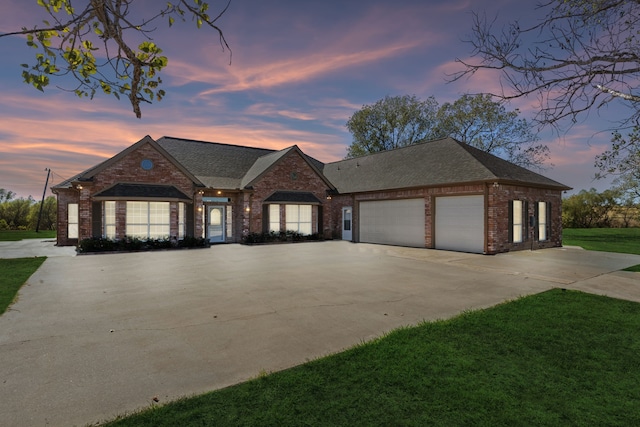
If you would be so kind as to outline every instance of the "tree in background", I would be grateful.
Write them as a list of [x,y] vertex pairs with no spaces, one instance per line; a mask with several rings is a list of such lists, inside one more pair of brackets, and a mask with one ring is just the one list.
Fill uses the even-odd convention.
[[41,201],[32,204],[27,218],[28,220],[28,230],[36,230],[39,214],[40,216],[39,230],[55,230],[57,223],[57,200],[55,196],[47,196],[44,201],[42,212],[40,210]]
[[417,143],[426,139],[432,139],[436,137],[436,129],[437,101],[432,96],[423,101],[414,96],[404,95],[393,97],[388,96],[372,105],[365,105],[351,116],[346,125],[353,137],[353,142],[348,148],[347,158],[350,158],[401,147]]
[[[14,193],[10,191],[0,188],[0,230],[35,230],[36,228],[41,202],[37,202],[30,196],[27,198],[13,198]],[[44,230],[55,230],[57,214],[57,199],[53,196],[45,197],[42,213],[40,228]]]
[[501,157],[513,163],[530,168],[541,168],[549,158],[549,150],[547,146],[542,144],[536,144],[538,137],[533,131],[531,124],[525,119],[519,117],[519,110],[508,111],[502,103],[492,101],[491,95],[485,94],[478,95],[464,95],[452,103],[445,103],[438,110],[437,117],[438,135],[441,137],[450,136],[484,151]]
[[[640,2],[627,0],[547,0],[537,7],[547,13],[538,24],[528,27],[521,26],[519,22],[513,22],[502,28],[494,28],[495,20],[490,21],[484,16],[475,13],[471,37],[468,41],[473,48],[472,55],[476,61],[456,59],[464,69],[451,77],[454,81],[483,70],[494,70],[500,73],[500,85],[502,92],[494,95],[506,100],[534,96],[540,100],[540,110],[535,119],[541,124],[559,126],[569,118],[569,126],[593,110],[602,111],[610,102],[619,101],[620,105],[628,107],[625,114],[616,116],[620,126],[627,127],[640,121],[640,94],[637,82],[640,76]],[[604,152],[607,161],[623,160],[624,156],[611,156]],[[629,148],[638,146],[638,139],[629,139]],[[603,176],[611,172],[608,166],[600,169]],[[613,148],[614,154],[617,150],[615,136]],[[596,165],[601,166],[601,158],[596,160]]]
[[548,157],[548,148],[541,144],[535,145],[538,139],[529,123],[524,119],[518,118],[519,111],[507,111],[503,105],[491,100],[491,95],[465,95],[452,103],[445,103],[441,107],[433,96],[424,101],[408,95],[392,97],[388,96],[372,105],[367,105],[353,114],[347,123],[347,127],[353,137],[353,142],[348,148],[347,157],[349,158],[396,148],[430,140],[450,136],[482,150],[496,155],[523,166],[540,168]]
[[78,97],[92,97],[99,92],[119,98],[121,94],[128,98],[136,117],[141,118],[140,103],[161,100],[166,93],[158,87],[163,83],[158,74],[168,63],[168,58],[162,55],[162,49],[152,41],[151,35],[163,20],[170,28],[177,19],[184,21],[188,18],[195,22],[198,28],[206,25],[217,33],[222,50],[230,48],[217,22],[228,8],[229,2],[215,15],[209,15],[210,2],[195,0],[178,0],[174,2],[158,2],[155,11],[148,10],[149,2],[145,5],[138,1],[130,0],[89,0],[80,8],[73,7],[71,0],[37,0],[38,5],[44,8],[51,17],[51,21],[44,21],[44,25],[4,34],[0,36],[27,35],[27,46],[38,49],[35,65],[22,64],[24,70],[22,74],[24,81],[42,91],[50,82],[50,78],[71,75],[76,80],[76,86],[73,90]]
[[618,204],[617,200],[620,194],[617,190],[606,190],[599,194],[596,189],[592,188],[589,190],[583,190],[563,200],[562,205],[562,217],[563,227],[570,228],[596,228],[610,227],[612,219],[611,214]]
[[0,203],[5,203],[3,202],[10,201],[15,196],[15,195],[16,194],[9,190],[5,190],[4,188],[0,188]]
[[14,199],[0,204],[0,219],[4,220],[10,229],[28,229],[28,216],[30,211],[31,205],[35,203],[34,199],[30,195],[28,199],[22,198]]

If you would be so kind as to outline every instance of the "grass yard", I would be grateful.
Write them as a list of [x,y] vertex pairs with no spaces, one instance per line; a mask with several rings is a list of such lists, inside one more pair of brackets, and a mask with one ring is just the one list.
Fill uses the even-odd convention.
[[592,228],[588,229],[563,229],[563,245],[580,246],[587,250],[602,251],[635,254],[640,255],[640,228]]
[[587,425],[628,426],[640,423],[640,304],[573,291],[553,290],[483,310],[466,313],[449,320],[427,323],[394,331],[386,336],[343,352],[284,371],[259,377],[251,381],[196,397],[188,398],[111,422],[109,426],[196,426],[404,425],[438,425],[457,426],[544,425],[548,426]]
[[0,259],[0,315],[3,314],[14,300],[20,288],[35,271],[39,268],[47,257],[36,257],[34,258]]
[[37,232],[33,231],[24,231],[10,230],[8,231],[0,231],[0,241],[17,241],[25,239],[56,239],[56,230],[45,230]]
[[[640,255],[640,228],[593,228],[589,229],[563,229],[563,245],[579,246],[587,250],[613,252],[635,254]],[[631,271],[640,272],[640,265],[635,265],[624,270]]]

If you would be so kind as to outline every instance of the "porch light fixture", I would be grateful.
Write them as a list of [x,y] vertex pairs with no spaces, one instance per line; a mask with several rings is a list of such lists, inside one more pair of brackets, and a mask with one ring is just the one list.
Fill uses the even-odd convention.
[[222,193],[219,189],[216,194],[219,195],[223,194]]
[[248,206],[246,206],[245,209],[246,212],[250,212],[250,207]]
[[82,190],[83,189],[82,185],[77,185],[77,187],[75,187],[79,190]]
[[199,195],[203,195],[204,193],[204,191],[203,190],[199,190],[198,193]]
[[498,182],[494,182],[493,184],[493,188],[498,188],[499,186]]

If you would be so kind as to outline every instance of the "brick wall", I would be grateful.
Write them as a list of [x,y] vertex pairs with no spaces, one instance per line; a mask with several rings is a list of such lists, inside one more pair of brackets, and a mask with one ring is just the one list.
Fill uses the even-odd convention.
[[425,248],[435,248],[434,229],[434,214],[435,198],[439,196],[486,195],[485,202],[487,216],[486,221],[486,239],[487,253],[491,254],[516,250],[530,249],[532,241],[530,237],[521,243],[509,243],[509,202],[514,199],[528,201],[529,211],[528,215],[533,215],[535,210],[534,203],[541,202],[551,203],[551,232],[547,241],[541,242],[534,242],[534,249],[561,246],[562,238],[561,209],[561,192],[557,190],[541,189],[526,187],[502,185],[495,187],[491,184],[480,183],[476,184],[430,188],[422,188],[354,194],[337,195],[332,198],[332,216],[334,220],[331,232],[334,238],[341,239],[341,233],[342,207],[353,207],[353,240],[358,242],[359,230],[359,202],[373,200],[392,200],[414,198],[423,198],[425,203]]
[[[333,226],[332,219],[331,200],[326,199],[326,191],[329,187],[324,181],[297,151],[291,151],[268,170],[253,186],[253,192],[245,194],[244,209],[244,224],[243,235],[253,232],[263,232],[263,201],[276,191],[300,191],[313,193],[322,203],[322,222],[323,230],[317,230],[320,234],[328,238],[331,237],[331,230]],[[314,225],[317,224],[318,207],[314,206]],[[284,212],[281,212],[281,220],[285,222]],[[246,207],[251,208],[247,213]]]
[[[118,183],[140,183],[173,185],[185,194],[194,197],[194,204],[199,202],[193,182],[177,167],[161,153],[148,143],[144,143],[137,148],[93,176],[91,181],[83,182],[80,189],[58,189],[58,228],[65,231],[58,234],[58,245],[77,245],[77,240],[67,238],[66,207],[68,203],[79,203],[79,240],[92,237],[93,231],[92,204],[94,195]],[[126,230],[126,201],[116,201],[116,231],[118,239],[124,237]],[[177,202],[171,202],[171,235],[177,235]],[[150,159],[153,163],[153,168],[145,171],[140,165],[143,159]],[[194,224],[202,230],[202,217],[194,218]],[[198,216],[199,212],[194,208],[194,216]]]
[[61,189],[56,190],[57,198],[57,246],[67,246],[76,245],[78,241],[77,239],[68,239],[68,212],[67,207],[69,203],[79,203],[79,194],[77,190],[73,189]]
[[[498,253],[516,250],[547,248],[562,246],[561,197],[561,191],[500,184],[498,187],[488,186],[489,210],[489,231],[490,235],[488,253]],[[533,216],[535,212],[535,203],[540,202],[551,203],[550,233],[547,240],[542,242],[537,241],[533,238],[535,229],[529,228],[521,243],[509,243],[509,230],[510,226],[509,205],[512,200],[520,200],[529,204],[525,217]]]

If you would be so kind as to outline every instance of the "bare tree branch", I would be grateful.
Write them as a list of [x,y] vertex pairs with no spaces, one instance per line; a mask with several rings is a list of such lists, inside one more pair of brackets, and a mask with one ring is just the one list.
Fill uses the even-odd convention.
[[455,59],[463,66],[462,70],[449,76],[451,81],[473,76],[477,71],[492,70],[499,72],[502,91],[493,95],[506,100],[536,95],[541,103],[536,120],[543,125],[557,125],[564,119],[568,118],[575,122],[581,114],[602,107],[615,100],[627,103],[630,108],[629,116],[620,118],[621,124],[631,124],[640,120],[640,93],[638,87],[640,76],[640,3],[636,0],[549,0],[537,7],[547,11],[545,19],[535,26],[522,29],[518,22],[512,22],[501,30],[495,28],[496,20],[490,21],[485,16],[474,14],[472,34],[467,42],[473,47],[472,56],[476,61]]

